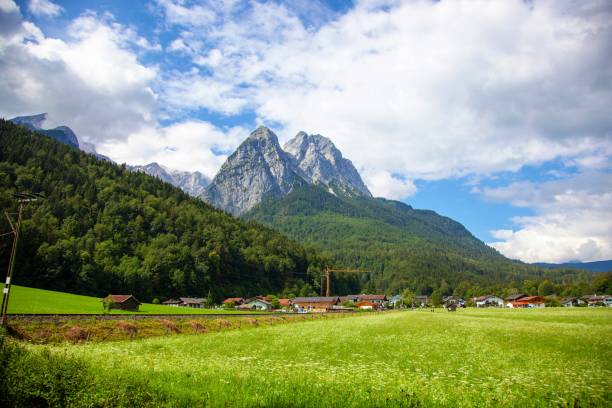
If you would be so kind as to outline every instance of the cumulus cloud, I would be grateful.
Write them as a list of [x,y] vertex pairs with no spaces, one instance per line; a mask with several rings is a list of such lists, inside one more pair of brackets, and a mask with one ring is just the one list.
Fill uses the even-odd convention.
[[[518,0],[499,2],[450,1],[362,2],[335,20],[314,28],[308,27],[287,7],[274,3],[240,5],[220,11],[211,5],[200,22],[178,18],[175,12],[166,11],[167,23],[181,26],[181,40],[193,53],[194,63],[208,61],[212,49],[220,53],[206,69],[173,76],[167,89],[169,103],[182,109],[203,108],[227,115],[253,109],[261,121],[278,124],[282,134],[292,134],[304,128],[314,128],[334,140],[341,150],[359,166],[372,173],[387,172],[410,178],[433,179],[519,170],[524,165],[543,163],[552,159],[589,155],[610,143],[612,120],[608,108],[612,102],[612,45],[612,12],[605,2],[574,3],[559,1],[527,2]],[[175,2],[176,7],[187,8],[183,2]]]
[[612,230],[612,174],[608,172],[588,172],[564,179],[541,183],[525,182],[516,182],[504,187],[483,189],[481,193],[485,199],[497,202],[505,202],[521,207],[533,208],[537,214],[531,216],[515,217],[513,221],[517,227],[513,230],[497,230],[491,232],[496,241],[490,244],[506,256],[528,262],[544,261],[549,262],[564,262],[572,260],[592,261],[612,258],[612,238],[610,234]]
[[41,16],[52,17],[56,16],[62,13],[64,9],[60,6],[48,0],[30,0],[28,7],[29,11],[33,14],[37,16]]
[[0,43],[0,115],[7,118],[12,116],[49,112],[49,125],[66,124],[73,128],[82,140],[95,143],[103,140],[123,138],[130,134],[155,123],[156,96],[151,87],[157,73],[156,67],[143,65],[137,57],[137,49],[155,47],[136,35],[134,31],[115,22],[112,16],[87,13],[74,20],[69,26],[66,40],[45,36],[39,28],[31,22],[19,20],[11,32],[2,33]]
[[364,180],[368,186],[372,186],[371,189],[372,194],[376,197],[384,197],[390,199],[402,200],[414,195],[417,191],[417,189],[413,182],[397,176],[385,171],[377,171],[379,172],[371,173],[367,172],[363,174]]
[[230,151],[249,135],[249,130],[241,127],[234,127],[222,130],[207,122],[192,120],[187,120],[164,127],[150,127],[131,134],[125,140],[113,140],[99,144],[97,148],[99,152],[111,156],[115,161],[133,164],[146,164],[152,162],[157,162],[176,170],[191,171],[200,171],[207,176],[212,179],[227,156],[218,152]]

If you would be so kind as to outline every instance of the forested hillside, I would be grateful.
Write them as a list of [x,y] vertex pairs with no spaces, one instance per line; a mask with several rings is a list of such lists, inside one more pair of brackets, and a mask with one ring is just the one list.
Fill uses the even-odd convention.
[[522,290],[525,280],[536,282],[548,279],[555,283],[590,282],[588,274],[576,271],[550,271],[509,260],[476,238],[459,223],[428,210],[416,210],[405,204],[379,198],[334,196],[320,187],[309,186],[295,191],[280,200],[268,200],[246,214],[246,218],[260,221],[320,251],[324,255],[335,260],[336,265],[361,268],[374,271],[368,289],[396,293],[404,288],[411,288],[419,293],[429,293],[440,288],[448,294],[461,287],[459,294],[463,296],[489,290],[512,288]]
[[[209,292],[218,299],[224,296],[278,293],[284,289],[309,295],[311,288],[303,280],[316,281],[323,262],[314,252],[259,224],[243,222],[196,199],[190,197],[179,189],[143,173],[127,171],[125,167],[109,163],[0,119],[0,210],[15,212],[18,206],[12,192],[41,192],[46,198],[26,206],[15,276],[15,284],[100,296],[109,293],[134,293],[141,301],[182,295],[207,296]],[[3,236],[0,245],[0,269],[6,272],[11,236]],[[10,231],[4,214],[0,223],[0,232]]]

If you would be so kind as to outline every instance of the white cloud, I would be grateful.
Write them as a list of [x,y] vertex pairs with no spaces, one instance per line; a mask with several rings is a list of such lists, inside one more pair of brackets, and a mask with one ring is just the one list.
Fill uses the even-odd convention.
[[156,96],[152,89],[157,73],[156,67],[143,65],[139,60],[137,51],[156,47],[137,36],[133,30],[115,22],[112,16],[87,13],[74,20],[68,28],[68,36],[66,40],[45,36],[37,26],[27,21],[20,21],[11,32],[0,33],[0,116],[9,118],[13,116],[49,112],[49,125],[68,124],[82,140],[97,144],[101,140],[120,139],[143,128],[155,126]]
[[506,202],[516,206],[533,208],[537,214],[531,216],[515,217],[513,220],[517,227],[515,230],[497,230],[491,232],[496,241],[490,244],[506,256],[529,262],[564,262],[572,260],[591,261],[612,258],[612,175],[608,172],[589,172],[561,180],[550,181],[539,184],[531,182],[517,182],[501,188],[485,188],[480,192],[486,199],[498,202]]
[[12,0],[0,0],[0,12],[5,13],[19,13],[19,8],[16,3]]
[[282,134],[291,135],[302,129],[313,129],[333,139],[346,156],[370,173],[385,172],[402,175],[408,178],[437,179],[475,174],[488,175],[502,171],[515,171],[526,165],[542,163],[557,158],[588,157],[608,145],[611,136],[612,72],[607,68],[612,65],[612,13],[605,3],[568,3],[561,1],[512,1],[496,2],[457,1],[363,2],[336,20],[315,28],[307,28],[288,7],[269,2],[217,13],[218,19],[206,15],[200,20],[184,21],[167,12],[168,23],[183,25],[181,39],[193,52],[194,64],[206,63],[213,48],[223,55],[206,69],[173,76],[166,91],[169,103],[180,109],[203,108],[228,115],[254,109],[261,122],[277,124]]
[[98,145],[98,151],[109,156],[116,161],[131,164],[147,164],[151,162],[157,162],[173,169],[188,171],[200,171],[207,176],[212,179],[227,156],[214,153],[230,151],[249,135],[249,130],[241,127],[235,127],[224,130],[218,128],[206,122],[192,120],[188,120],[165,127],[150,127],[131,134],[124,140],[113,140]]
[[42,16],[53,17],[58,15],[62,13],[64,9],[60,6],[48,0],[30,0],[28,7],[29,11],[33,14],[37,16]]
[[371,186],[371,192],[376,197],[383,197],[391,199],[402,200],[414,195],[417,191],[417,188],[411,180],[406,180],[391,174],[385,171],[379,171],[375,173],[369,173],[367,172],[363,174],[364,180],[368,186]]

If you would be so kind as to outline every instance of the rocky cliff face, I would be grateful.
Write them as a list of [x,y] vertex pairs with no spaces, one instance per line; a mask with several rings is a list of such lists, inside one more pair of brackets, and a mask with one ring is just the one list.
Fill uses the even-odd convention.
[[144,165],[128,166],[129,169],[133,171],[140,171],[160,179],[161,180],[180,188],[188,194],[192,196],[200,196],[205,190],[210,183],[210,179],[201,173],[199,172],[189,172],[170,169],[155,162]]
[[336,194],[354,196],[372,196],[370,192],[350,160],[343,158],[342,154],[329,139],[320,135],[309,135],[304,132],[299,132],[294,138],[285,144],[284,150],[292,156],[296,164],[308,178],[310,183],[326,186],[330,192]]
[[318,135],[311,135],[301,132],[285,145],[285,151],[280,147],[277,136],[266,127],[260,127],[249,136],[227,160],[202,196],[202,199],[235,215],[241,215],[267,198],[282,198],[297,187],[313,184],[322,185],[335,194],[372,197],[352,163],[343,157],[341,153],[328,138]]
[[61,126],[51,129],[43,129],[42,126],[47,118],[47,113],[42,113],[36,115],[16,117],[9,120],[12,122],[26,127],[31,130],[57,140],[72,147],[79,148],[79,142],[74,132],[68,126]]
[[304,176],[292,159],[280,146],[276,135],[266,127],[260,127],[251,134],[226,161],[207,189],[202,196],[202,199],[217,207],[236,215],[240,215],[268,197],[282,197],[294,189],[307,183]]

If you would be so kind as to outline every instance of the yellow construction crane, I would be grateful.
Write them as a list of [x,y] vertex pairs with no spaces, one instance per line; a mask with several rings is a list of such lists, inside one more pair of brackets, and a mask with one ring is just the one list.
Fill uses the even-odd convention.
[[332,272],[349,273],[368,273],[372,271],[353,269],[332,269],[326,266],[324,271],[326,278],[326,297],[330,297],[330,275]]

